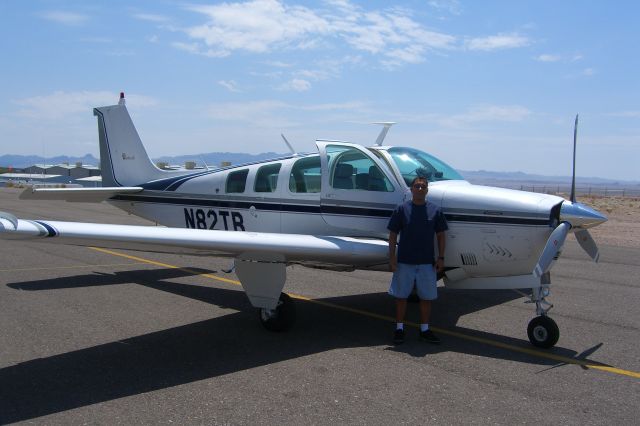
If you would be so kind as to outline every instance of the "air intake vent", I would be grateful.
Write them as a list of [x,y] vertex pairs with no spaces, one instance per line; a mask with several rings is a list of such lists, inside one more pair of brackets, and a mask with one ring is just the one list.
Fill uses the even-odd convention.
[[461,253],[460,256],[461,256],[462,264],[465,265],[474,265],[474,266],[478,264],[477,261],[475,254],[471,253]]

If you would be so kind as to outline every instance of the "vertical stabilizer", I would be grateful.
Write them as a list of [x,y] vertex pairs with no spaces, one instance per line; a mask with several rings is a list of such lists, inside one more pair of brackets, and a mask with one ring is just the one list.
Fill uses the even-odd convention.
[[167,171],[157,168],[150,159],[137,132],[125,105],[124,93],[120,93],[120,100],[117,105],[95,108],[93,113],[98,119],[99,140],[101,161],[102,183],[104,187],[111,186],[133,186],[142,184],[150,181],[188,173],[184,171]]

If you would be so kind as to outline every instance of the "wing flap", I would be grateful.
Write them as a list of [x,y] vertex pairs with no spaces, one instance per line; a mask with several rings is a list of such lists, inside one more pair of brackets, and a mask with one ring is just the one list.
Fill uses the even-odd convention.
[[19,198],[25,200],[62,200],[70,202],[102,202],[116,195],[123,194],[127,194],[140,192],[144,189],[141,187],[101,187],[97,188],[27,188],[20,194]]
[[388,246],[387,241],[329,236],[224,231],[141,226],[17,219],[17,225],[0,214],[0,238],[8,240],[37,240],[45,242],[55,242],[72,245],[106,247],[150,251],[239,257],[261,261],[276,254],[285,262],[298,262],[311,261],[354,266],[375,265],[387,262]]

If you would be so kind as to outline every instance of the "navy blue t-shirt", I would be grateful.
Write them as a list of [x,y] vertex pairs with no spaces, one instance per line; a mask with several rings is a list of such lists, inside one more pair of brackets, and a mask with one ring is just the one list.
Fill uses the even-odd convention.
[[397,259],[399,263],[412,264],[433,264],[435,259],[434,248],[434,234],[448,230],[448,226],[444,215],[439,207],[428,202],[424,205],[416,205],[411,201],[407,201],[396,208],[392,214],[387,227],[388,230],[399,234]]

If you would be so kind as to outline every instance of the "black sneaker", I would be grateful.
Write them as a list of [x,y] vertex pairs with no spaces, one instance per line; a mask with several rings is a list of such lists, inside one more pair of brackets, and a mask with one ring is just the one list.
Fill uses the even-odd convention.
[[404,336],[405,334],[404,329],[396,329],[394,333],[393,343],[397,345],[397,344],[401,344],[404,343]]
[[437,344],[441,343],[441,340],[435,335],[431,329],[428,330],[420,332],[420,337],[425,341],[430,343]]

